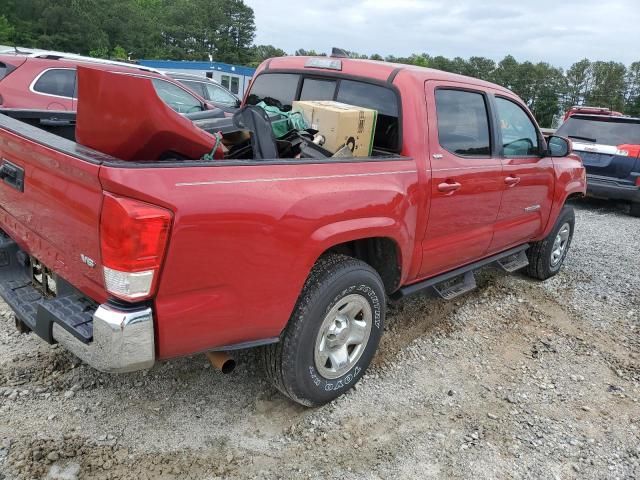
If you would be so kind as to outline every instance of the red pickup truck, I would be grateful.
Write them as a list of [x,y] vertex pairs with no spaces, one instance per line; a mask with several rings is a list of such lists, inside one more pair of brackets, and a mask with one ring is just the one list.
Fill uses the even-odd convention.
[[[0,241],[0,294],[13,309],[20,328],[59,343],[96,368],[114,373],[152,367],[155,361],[204,352],[260,347],[266,374],[281,392],[303,405],[320,405],[344,393],[362,377],[376,350],[383,329],[386,302],[419,291],[432,291],[448,300],[475,287],[473,270],[493,264],[509,272],[525,268],[530,276],[543,280],[557,273],[567,253],[574,230],[574,213],[565,201],[585,193],[585,171],[567,139],[553,136],[546,142],[528,109],[510,90],[483,81],[433,70],[373,61],[329,58],[286,57],[268,60],[259,67],[243,103],[265,102],[287,110],[295,99],[332,100],[378,110],[372,157],[361,158],[287,158],[231,160],[122,160],[75,143],[73,134],[57,135],[8,115],[0,115]],[[123,105],[138,105],[139,100],[121,92]]]

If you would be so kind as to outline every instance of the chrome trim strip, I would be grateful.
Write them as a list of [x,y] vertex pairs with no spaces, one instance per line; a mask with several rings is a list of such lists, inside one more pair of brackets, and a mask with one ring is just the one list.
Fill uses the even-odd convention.
[[574,152],[575,151],[589,153],[593,153],[613,155],[617,154],[618,148],[615,146],[607,145],[603,144],[591,143],[586,143],[575,141],[572,142]]
[[176,187],[191,186],[216,185],[253,183],[264,183],[284,181],[316,180],[325,179],[360,177],[378,176],[396,174],[416,174],[417,170],[403,170],[401,171],[391,171],[367,173],[331,175],[319,176],[295,177],[286,177],[264,178],[250,179],[228,180],[209,181],[197,182],[183,182],[174,184]]
[[468,170],[485,169],[495,167],[500,167],[503,165],[499,164],[494,164],[496,165],[481,165],[477,166],[459,167],[445,168],[437,169],[433,169],[430,171],[434,172],[453,171]]

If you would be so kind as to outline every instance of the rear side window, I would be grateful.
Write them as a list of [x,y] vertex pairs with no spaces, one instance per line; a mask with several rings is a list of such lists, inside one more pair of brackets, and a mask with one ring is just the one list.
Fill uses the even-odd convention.
[[179,113],[192,113],[202,111],[203,107],[199,100],[178,86],[166,81],[155,78],[152,81],[158,96],[170,107]]
[[496,97],[496,105],[500,129],[502,134],[503,154],[506,157],[518,157],[538,155],[540,151],[537,130],[530,118],[522,108],[513,102],[504,98]]
[[4,62],[0,62],[0,80],[1,80],[7,75],[17,68],[16,67],[12,65],[3,63]]
[[450,152],[460,156],[481,157],[489,157],[491,152],[488,112],[484,96],[479,93],[457,90],[438,89],[435,94],[436,102],[439,144]]
[[206,94],[204,88],[204,83],[195,81],[179,80],[180,82],[181,83],[199,95],[204,98],[206,98]]
[[209,99],[214,102],[232,106],[234,106],[238,103],[238,99],[232,95],[222,88],[211,84],[206,84],[206,88],[208,92]]
[[63,97],[72,98],[76,98],[76,73],[75,69],[50,69],[41,74],[41,75],[33,86],[33,90],[39,93]]

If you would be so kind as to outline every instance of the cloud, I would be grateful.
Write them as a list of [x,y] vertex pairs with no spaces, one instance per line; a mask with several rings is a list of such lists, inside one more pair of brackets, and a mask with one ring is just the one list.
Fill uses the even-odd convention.
[[564,68],[583,58],[621,61],[627,64],[640,60],[640,10],[638,0],[562,0],[524,0],[508,3],[503,0],[455,0],[443,1],[421,0],[317,0],[308,3],[279,0],[244,0],[254,9],[257,29],[255,42],[259,44],[273,44],[292,54],[298,48],[327,52],[334,46],[361,53],[403,56],[422,52],[450,57],[485,56],[499,60],[509,53],[521,61],[545,61]]

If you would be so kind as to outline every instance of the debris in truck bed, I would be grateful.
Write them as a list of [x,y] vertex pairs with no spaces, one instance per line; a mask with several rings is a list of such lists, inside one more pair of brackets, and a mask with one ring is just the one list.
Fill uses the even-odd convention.
[[347,144],[355,157],[364,157],[371,156],[373,147],[373,139],[376,128],[377,116],[377,111],[366,108],[333,101],[294,101],[292,108],[294,112],[301,112],[306,121],[314,130],[318,130],[325,140],[324,147],[333,154]]

